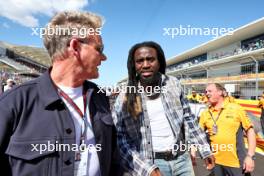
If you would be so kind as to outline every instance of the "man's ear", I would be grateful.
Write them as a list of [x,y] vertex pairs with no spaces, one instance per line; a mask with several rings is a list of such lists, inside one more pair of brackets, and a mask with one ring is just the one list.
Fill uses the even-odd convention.
[[80,50],[80,46],[79,43],[77,39],[72,39],[69,44],[69,49],[74,52],[76,52]]
[[76,39],[72,39],[69,44],[68,49],[68,50],[71,54],[72,55],[73,55],[79,58],[80,52],[79,53],[80,49],[80,44],[78,40]]

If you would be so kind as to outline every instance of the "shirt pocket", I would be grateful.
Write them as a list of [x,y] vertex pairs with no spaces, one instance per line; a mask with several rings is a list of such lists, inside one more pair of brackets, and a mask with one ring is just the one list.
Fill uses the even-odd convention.
[[111,113],[100,113],[100,117],[101,115],[100,119],[103,123],[107,125],[111,125],[112,126],[113,125],[113,121]]
[[56,151],[56,139],[38,139],[34,140],[30,139],[29,140],[25,139],[11,139],[5,153],[9,156],[9,162],[12,169],[12,174],[21,176],[25,175],[37,175],[39,176],[58,175],[59,170],[58,163],[58,154]]
[[112,133],[112,129],[114,124],[113,121],[111,113],[106,112],[102,112],[98,111],[92,119],[92,124],[95,137],[99,139],[99,138],[101,139],[103,134],[103,136],[108,135],[106,136],[111,137]]

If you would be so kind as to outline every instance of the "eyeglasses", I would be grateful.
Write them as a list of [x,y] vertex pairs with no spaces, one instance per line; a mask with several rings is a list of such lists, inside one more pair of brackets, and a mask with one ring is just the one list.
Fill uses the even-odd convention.
[[[101,54],[102,55],[103,55],[104,45],[96,45],[95,48],[95,50]],[[85,44],[94,43],[96,42],[92,42],[87,39],[83,39],[77,38],[77,39],[79,42]]]

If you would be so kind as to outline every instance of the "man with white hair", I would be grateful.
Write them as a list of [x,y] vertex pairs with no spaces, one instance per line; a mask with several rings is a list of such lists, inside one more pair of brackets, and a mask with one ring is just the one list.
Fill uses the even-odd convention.
[[12,89],[15,84],[14,80],[12,79],[7,79],[6,83],[8,84],[4,86],[4,92],[10,89]]
[[114,169],[113,164],[114,160],[113,155],[116,143],[113,123],[109,107],[109,103],[107,98],[94,83],[86,80],[98,78],[99,74],[99,67],[106,57],[103,53],[103,43],[100,34],[102,23],[101,17],[92,13],[84,12],[69,11],[67,12],[60,12],[53,17],[47,26],[44,35],[44,44],[52,60],[52,65],[49,70],[38,78],[21,85],[16,88],[3,94],[0,98],[0,163],[2,171],[6,175],[17,175],[24,176],[32,175],[41,176],[45,175],[54,176],[111,176],[116,174],[110,171]]
[[[255,134],[252,123],[247,115],[245,111],[239,104],[231,102],[225,98],[225,88],[221,85],[217,83],[213,83],[206,86],[206,95],[210,104],[208,108],[202,112],[199,123],[202,128],[207,131],[210,139],[212,149],[214,153],[216,165],[213,170],[214,176],[242,176],[247,175],[254,170],[255,151],[256,145],[256,139]],[[243,130],[247,136],[248,144],[248,150],[245,154],[243,135]]]

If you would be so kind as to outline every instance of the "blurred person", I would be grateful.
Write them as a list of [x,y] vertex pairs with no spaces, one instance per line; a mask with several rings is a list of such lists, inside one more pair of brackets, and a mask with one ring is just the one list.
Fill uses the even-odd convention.
[[[241,106],[235,103],[232,103],[224,98],[225,90],[220,84],[216,83],[211,83],[206,88],[206,94],[208,98],[210,105],[207,109],[202,112],[199,123],[202,128],[208,132],[209,137],[211,144],[215,157],[215,161],[216,165],[213,170],[214,176],[241,176],[254,170],[255,151],[256,145],[256,138],[252,123],[246,113]],[[244,150],[243,129],[245,132],[247,137],[248,143],[248,150],[246,154]]]
[[6,83],[7,83],[4,87],[4,92],[13,88],[15,84],[14,80],[12,79],[7,79]]
[[200,102],[206,104],[208,103],[208,99],[206,95],[204,94],[206,93],[202,93]]
[[264,135],[264,91],[263,93],[259,100],[258,107],[261,108],[260,125],[261,123],[262,132]]
[[1,85],[0,90],[0,94],[4,93],[3,92],[3,88],[4,86],[2,80],[0,78],[0,87]]
[[231,94],[230,96],[229,91],[228,93],[224,87],[223,90],[223,94],[225,99],[231,103],[235,103],[235,99]]
[[196,91],[192,91],[192,94],[188,95],[187,98],[190,102],[191,103],[199,103],[201,99],[201,97]]
[[[105,94],[99,92],[97,85],[87,80],[98,78],[99,74],[99,67],[106,57],[103,53],[103,44],[101,35],[95,32],[102,27],[102,18],[95,14],[89,12],[67,11],[55,14],[47,25],[44,37],[44,44],[52,60],[52,65],[49,70],[39,77],[31,81],[25,83],[1,95],[0,100],[0,163],[2,170],[5,175],[26,176],[40,176],[44,175],[55,176],[59,175],[68,176],[90,175],[91,176],[112,176],[117,174],[110,172],[115,171],[113,154],[116,142],[115,139],[114,127],[108,100]],[[56,29],[69,31],[64,33],[48,33],[51,29],[56,32]]]
[[[214,159],[210,150],[209,144],[207,143],[205,134],[201,129],[195,120],[186,99],[184,99],[184,93],[177,78],[172,77],[165,74],[166,63],[164,53],[160,45],[151,41],[136,44],[130,49],[127,62],[128,74],[128,83],[126,92],[121,92],[118,97],[114,106],[113,116],[117,131],[117,139],[123,164],[128,170],[130,174],[140,176],[190,176],[194,175],[191,159],[187,150],[174,149],[181,144],[186,144],[188,138],[194,143],[203,146],[200,151],[202,158],[204,159],[208,169],[212,169],[214,165]],[[187,136],[187,130],[190,136]]]

